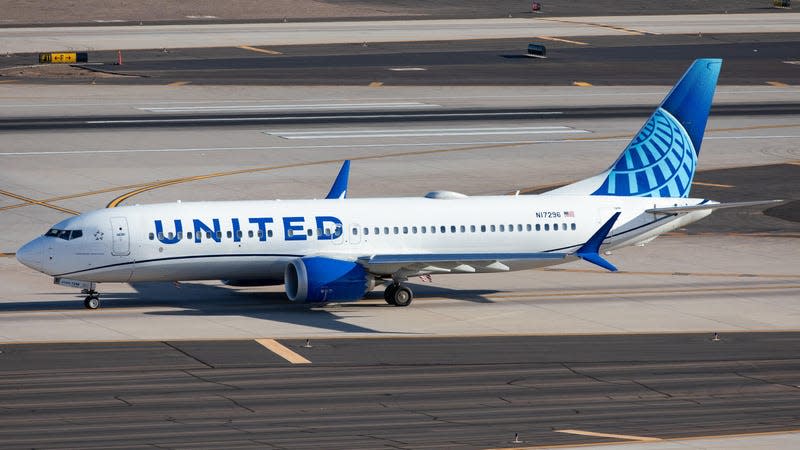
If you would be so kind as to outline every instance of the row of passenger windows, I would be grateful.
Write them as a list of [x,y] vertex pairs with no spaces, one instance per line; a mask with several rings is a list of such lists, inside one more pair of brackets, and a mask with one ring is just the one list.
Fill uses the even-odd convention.
[[[453,234],[458,233],[515,232],[548,231],[559,231],[576,230],[576,223],[557,223],[547,224],[516,224],[485,225],[435,226],[425,227],[427,226],[377,227],[365,227],[361,230],[364,236],[369,235],[371,231],[373,235],[405,234],[442,234],[449,233]],[[358,235],[359,229],[354,227],[351,232],[355,235]]]
[[[358,235],[360,231],[364,236],[373,235],[423,234],[470,233],[504,232],[561,231],[576,230],[576,223],[550,223],[540,224],[517,224],[483,225],[417,226],[372,227],[352,228],[352,235]],[[338,226],[333,232],[329,229],[316,229],[317,236],[338,236],[341,230]],[[250,230],[246,233],[249,238],[257,237],[264,238],[261,230],[256,231]],[[159,232],[158,237],[161,241],[165,238],[172,239],[176,237],[175,233],[171,232],[164,234]],[[239,239],[243,238],[245,233],[240,230],[235,233]],[[214,234],[217,240],[222,239],[223,233],[219,231]],[[266,237],[273,238],[273,230],[266,230]],[[225,234],[228,239],[233,238],[234,233],[228,230]],[[308,229],[305,233],[310,237],[314,235],[314,229]],[[186,239],[193,239],[193,232],[186,232]],[[204,232],[206,239],[212,239],[212,232]],[[288,230],[287,235],[291,237],[296,235],[294,230]],[[156,236],[152,231],[149,235],[149,240],[154,240]],[[183,239],[183,233],[177,233],[177,239]],[[202,238],[202,232],[198,235]]]

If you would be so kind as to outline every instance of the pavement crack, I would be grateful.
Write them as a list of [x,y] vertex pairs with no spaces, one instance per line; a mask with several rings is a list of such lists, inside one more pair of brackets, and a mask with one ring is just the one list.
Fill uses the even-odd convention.
[[256,413],[256,411],[248,407],[243,405],[237,401],[231,398],[221,394],[218,394],[218,396],[225,399],[229,401],[238,407],[239,407],[251,413]]
[[124,399],[119,396],[114,396],[114,400],[115,399],[125,404],[126,406],[130,407],[134,406],[133,404]]
[[643,388],[668,398],[674,397],[670,394],[659,390],[643,383],[635,380],[629,380],[632,382],[637,385],[638,385]]
[[209,368],[215,368],[214,366],[200,359],[178,347],[166,341],[162,341],[163,344],[171,348],[188,357]]
[[240,387],[208,379],[194,373],[188,370],[181,370],[186,374],[198,380],[203,382],[217,385],[235,390],[241,390]]
[[619,384],[614,382],[613,382],[596,377],[582,372],[571,367],[566,363],[561,363],[561,366],[578,376],[585,377],[597,382],[607,384]]
[[746,375],[739,372],[734,372],[734,374],[740,377],[754,381],[772,385],[782,386],[790,388],[794,390],[800,389],[800,386],[795,385],[791,384],[777,382],[764,379],[749,375]]

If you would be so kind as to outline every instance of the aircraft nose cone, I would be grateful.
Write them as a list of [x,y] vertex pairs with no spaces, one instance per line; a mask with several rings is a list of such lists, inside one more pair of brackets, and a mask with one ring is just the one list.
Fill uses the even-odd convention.
[[19,262],[37,271],[42,271],[43,267],[43,254],[44,246],[41,238],[37,238],[26,244],[17,251],[16,257]]

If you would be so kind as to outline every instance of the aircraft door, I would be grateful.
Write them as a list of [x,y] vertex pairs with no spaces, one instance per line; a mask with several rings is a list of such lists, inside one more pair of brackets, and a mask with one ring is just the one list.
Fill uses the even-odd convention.
[[130,254],[130,241],[127,218],[123,217],[113,217],[110,219],[112,230],[112,255],[117,256],[126,256]]

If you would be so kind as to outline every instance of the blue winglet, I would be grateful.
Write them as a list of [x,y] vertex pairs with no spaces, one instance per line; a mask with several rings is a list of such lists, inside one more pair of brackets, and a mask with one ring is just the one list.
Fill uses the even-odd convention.
[[350,160],[345,160],[329,192],[326,197],[326,199],[342,199],[346,198],[349,176]]
[[617,268],[599,255],[599,251],[600,247],[612,228],[621,213],[617,211],[586,243],[577,250],[575,254],[579,257],[589,262],[613,272],[617,271]]

